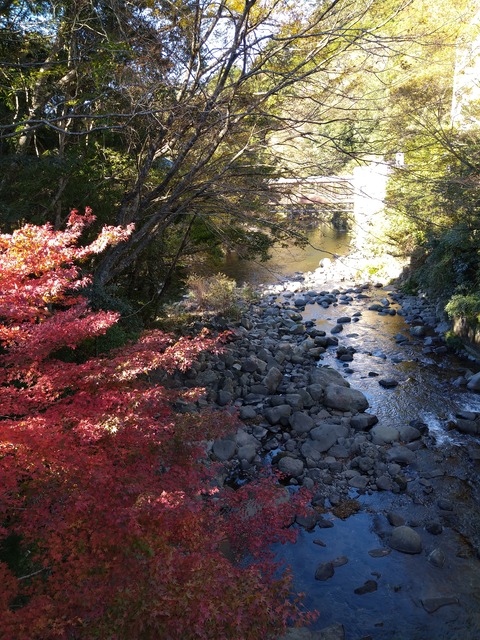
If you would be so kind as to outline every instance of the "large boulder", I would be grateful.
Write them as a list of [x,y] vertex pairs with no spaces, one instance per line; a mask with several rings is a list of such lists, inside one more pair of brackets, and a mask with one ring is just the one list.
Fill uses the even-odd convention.
[[324,403],[327,407],[354,414],[365,411],[369,406],[369,402],[363,393],[358,390],[336,384],[328,384],[325,389]]
[[335,370],[328,367],[315,367],[310,373],[310,385],[318,385],[324,389],[330,384],[335,384],[339,386],[350,387],[348,381],[344,379],[342,375]]

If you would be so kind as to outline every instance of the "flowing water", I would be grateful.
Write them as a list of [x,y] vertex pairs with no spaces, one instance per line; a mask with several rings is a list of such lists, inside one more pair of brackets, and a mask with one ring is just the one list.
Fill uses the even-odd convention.
[[[448,420],[460,410],[480,411],[480,396],[453,384],[468,364],[449,354],[424,354],[423,343],[409,342],[401,346],[394,340],[397,334],[409,335],[409,328],[400,315],[386,316],[368,310],[365,301],[325,308],[308,304],[303,316],[328,333],[339,317],[361,312],[358,322],[345,325],[339,339],[341,345],[355,347],[354,361],[346,364],[336,358],[334,349],[328,350],[322,362],[340,370],[353,387],[362,391],[370,402],[369,412],[378,416],[380,423],[396,427],[407,425],[413,420],[420,420],[428,424],[431,443],[430,456],[423,459],[419,451],[417,469],[405,472],[414,486],[422,475],[428,478],[434,456],[445,475],[437,491],[424,500],[387,492],[359,495],[352,489],[352,495],[362,503],[362,511],[344,520],[329,515],[335,527],[308,532],[300,529],[297,543],[279,550],[279,556],[293,566],[296,588],[305,593],[307,607],[321,612],[315,627],[319,629],[335,622],[344,624],[346,640],[478,640],[480,636],[480,563],[462,535],[446,525],[440,537],[429,534],[422,526],[418,527],[424,546],[424,554],[412,556],[395,551],[383,557],[373,558],[367,552],[379,548],[388,549],[386,541],[391,530],[386,515],[390,510],[402,516],[407,523],[424,523],[426,519],[438,517],[434,499],[445,496],[445,483],[455,492],[447,494],[467,519],[473,506],[471,491],[465,483],[470,472],[478,473],[478,468],[468,466],[463,457],[466,448],[477,445],[476,439],[447,429]],[[335,570],[334,577],[324,582],[315,580],[315,568],[320,563],[332,560],[345,555],[350,561]],[[426,558],[437,547],[447,558],[443,567],[434,566]],[[372,578],[378,584],[375,592],[357,595],[355,590]],[[450,603],[430,613],[428,602],[443,597]],[[382,378],[398,380],[399,386],[385,390],[377,381]],[[440,465],[445,456],[452,460],[449,467]],[[319,537],[326,546],[322,547],[314,542]]]
[[[400,315],[381,315],[368,309],[364,300],[353,301],[324,309],[317,304],[307,305],[303,317],[328,333],[338,317],[361,312],[357,322],[347,323],[339,336],[340,344],[355,347],[354,361],[345,365],[336,358],[334,349],[328,350],[322,362],[340,370],[354,387],[366,394],[370,404],[369,412],[377,415],[381,423],[399,427],[417,419],[429,424],[430,448],[418,452],[418,468],[405,471],[411,486],[419,489],[397,494],[386,492],[351,494],[362,504],[362,510],[344,520],[328,515],[335,526],[310,532],[300,529],[297,543],[277,548],[277,556],[292,566],[296,591],[304,592],[306,607],[319,611],[320,616],[311,628],[320,629],[337,622],[344,624],[346,640],[480,640],[480,562],[467,537],[445,516],[443,534],[434,536],[424,529],[425,519],[441,519],[435,500],[446,496],[451,499],[465,529],[480,540],[480,523],[475,495],[479,463],[465,455],[469,448],[479,449],[477,439],[447,430],[448,420],[460,409],[480,412],[480,396],[455,385],[455,381],[470,364],[449,354],[433,354],[424,349],[423,342],[398,345],[394,338],[399,332],[409,337],[409,329]],[[296,272],[316,269],[320,258],[348,252],[348,237],[325,227],[311,233],[311,245],[305,249],[278,250],[268,264],[243,263],[231,257],[220,269],[238,282],[267,283]],[[373,557],[367,552],[380,548],[389,551],[386,541],[391,530],[386,515],[390,510],[399,514],[421,534],[424,548],[422,555],[407,555],[394,550],[381,557]],[[333,560],[346,555],[348,563],[335,569],[334,576],[326,581],[315,580],[315,569],[319,563]],[[428,553],[439,548],[446,558],[441,568],[428,561]],[[354,592],[368,580],[376,580],[377,590],[361,595]],[[399,382],[397,388],[385,389],[377,382],[382,378],[393,378]],[[432,494],[422,493],[422,483],[429,484],[432,475]],[[388,294],[384,291],[379,291],[379,298]]]

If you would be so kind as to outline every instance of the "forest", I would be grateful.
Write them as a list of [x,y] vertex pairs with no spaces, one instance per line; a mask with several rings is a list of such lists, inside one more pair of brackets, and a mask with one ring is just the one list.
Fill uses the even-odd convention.
[[267,475],[233,493],[218,486],[216,465],[204,459],[205,442],[233,429],[233,416],[208,410],[191,418],[176,412],[173,400],[190,400],[196,392],[167,389],[155,371],[185,371],[204,350],[222,350],[230,335],[175,336],[159,330],[162,305],[179,291],[195,265],[235,249],[244,259],[266,260],[273,245],[305,242],[296,222],[271,206],[279,179],[346,174],[376,158],[391,168],[384,219],[371,241],[371,251],[397,254],[409,262],[404,289],[424,292],[453,315],[462,315],[476,323],[480,317],[479,135],[480,103],[476,58],[480,49],[480,4],[465,0],[189,0],[2,0],[0,7],[0,345],[1,370],[0,637],[5,640],[178,638],[238,639],[276,638],[288,623],[309,621],[286,576],[278,576],[265,549],[270,542],[289,539],[292,512],[307,508],[308,496],[299,491],[296,501],[284,502],[274,477]]

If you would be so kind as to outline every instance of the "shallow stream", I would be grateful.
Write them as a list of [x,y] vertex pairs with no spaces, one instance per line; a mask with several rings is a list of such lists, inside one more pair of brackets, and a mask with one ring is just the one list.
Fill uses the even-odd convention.
[[[380,423],[396,427],[407,425],[414,419],[429,425],[429,446],[417,453],[417,466],[405,470],[409,486],[408,490],[397,494],[389,492],[362,493],[352,489],[351,496],[360,502],[362,509],[344,520],[329,514],[333,527],[307,531],[300,528],[297,543],[277,548],[278,557],[292,566],[296,591],[304,592],[306,607],[320,611],[320,616],[311,629],[322,629],[333,623],[342,623],[347,640],[480,640],[480,562],[477,555],[480,539],[479,443],[476,439],[447,429],[448,419],[460,410],[480,411],[480,396],[456,385],[455,381],[470,364],[449,353],[431,354],[422,341],[410,340],[409,329],[401,315],[381,315],[368,309],[368,301],[355,299],[326,309],[316,304],[306,306],[303,318],[314,322],[316,327],[329,333],[338,318],[359,312],[358,321],[346,324],[338,336],[341,346],[355,347],[353,362],[344,363],[337,359],[334,348],[327,349],[322,361],[342,372],[352,386],[366,394],[370,404],[369,412],[378,416]],[[315,270],[320,259],[333,253],[342,255],[348,251],[348,236],[323,228],[312,234],[311,245],[305,249],[280,250],[267,265],[230,260],[220,269],[239,282],[270,282],[298,271]],[[410,555],[389,549],[387,540],[392,528],[386,517],[392,512],[401,517],[422,536],[422,554]],[[333,577],[324,581],[314,579],[318,563],[330,561],[345,555],[349,562],[336,568]],[[429,534],[424,525],[433,521],[441,522],[444,530],[440,535]],[[436,548],[444,555],[444,565],[438,567],[427,557]],[[375,582],[376,590],[360,594],[354,591],[370,580]],[[381,378],[398,380],[398,387],[386,390],[379,383]],[[438,502],[447,498],[453,505],[453,512],[439,510]],[[379,549],[386,554],[374,558],[368,552]],[[395,337],[404,334],[409,340],[399,345]],[[387,297],[388,290],[378,290],[378,298]],[[321,245],[327,252],[317,251]]]

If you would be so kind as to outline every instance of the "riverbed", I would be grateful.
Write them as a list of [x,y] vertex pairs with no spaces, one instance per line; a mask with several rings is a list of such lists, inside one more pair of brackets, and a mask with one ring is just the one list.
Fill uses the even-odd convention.
[[[458,411],[480,412],[480,397],[458,382],[475,364],[448,351],[434,332],[422,339],[413,339],[400,307],[391,297],[384,313],[369,309],[373,297],[384,301],[391,293],[391,287],[378,288],[367,297],[349,295],[347,282],[331,281],[324,277],[318,289],[336,291],[337,302],[325,308],[315,302],[299,309],[303,322],[329,335],[340,317],[349,317],[338,337],[340,344],[352,353],[351,361],[343,362],[334,348],[327,349],[319,362],[336,370],[369,400],[368,412],[377,415],[380,424],[400,429],[413,422],[427,425],[422,446],[409,445],[415,452],[415,464],[404,467],[405,487],[400,491],[350,489],[349,497],[358,501],[361,510],[342,520],[327,509],[325,516],[333,526],[311,529],[300,527],[297,543],[276,549],[278,559],[286,561],[293,569],[295,590],[305,593],[305,606],[320,613],[311,630],[330,628],[334,640],[478,640],[480,636],[480,535],[478,474],[479,470],[479,439],[450,429],[451,421]],[[315,271],[321,258],[345,254],[350,239],[335,231],[326,242],[323,229],[319,231],[306,251],[294,250],[276,254],[274,261],[265,265],[231,262],[221,269],[240,283],[273,283],[280,277],[284,282],[280,287],[271,289],[271,302],[285,306],[291,304],[293,290],[300,294],[313,285],[310,277],[295,276],[291,283],[284,283],[290,273]],[[422,539],[422,553],[410,554],[390,548],[388,542],[394,527],[403,525],[413,528]],[[317,565],[342,559],[329,579],[316,579]],[[390,389],[380,385],[379,379],[396,382]],[[324,246],[328,251],[321,253],[316,248]]]
[[[449,353],[430,353],[422,341],[409,340],[409,326],[401,315],[380,315],[362,301],[355,300],[324,309],[316,305],[307,305],[302,313],[303,319],[328,332],[340,317],[359,313],[356,323],[347,323],[340,337],[341,345],[355,349],[352,363],[342,363],[332,350],[327,350],[321,361],[342,373],[353,387],[363,392],[369,400],[369,411],[377,416],[381,424],[400,427],[416,420],[428,424],[429,448],[407,474],[409,486],[405,493],[351,491],[350,495],[361,503],[362,510],[344,520],[329,514],[333,528],[310,531],[300,529],[297,544],[278,550],[279,556],[293,567],[296,588],[305,593],[307,608],[319,610],[320,616],[312,628],[321,629],[334,623],[343,625],[346,640],[475,640],[480,638],[480,566],[477,553],[454,516],[450,526],[443,526],[441,536],[430,534],[425,528],[425,522],[441,519],[445,514],[438,507],[438,499],[450,499],[455,515],[465,521],[477,506],[468,475],[478,473],[478,465],[468,456],[468,448],[478,444],[476,439],[447,429],[449,422],[458,410],[480,411],[480,397],[476,394],[454,384],[470,364]],[[421,533],[424,550],[422,554],[411,555],[388,549],[386,542],[392,528],[387,516],[392,513]],[[315,566],[339,557],[348,558],[348,563],[338,568],[328,581],[315,580]],[[370,580],[375,582],[376,590],[359,595],[354,591]],[[442,566],[433,565],[429,554],[440,551],[445,560]],[[379,384],[379,378],[398,381],[398,386],[387,390]],[[389,554],[372,557],[368,552],[385,548]],[[378,299],[387,295],[387,291],[378,289]],[[399,344],[395,338],[401,335],[408,338]],[[470,522],[472,529],[478,529],[478,521]]]

